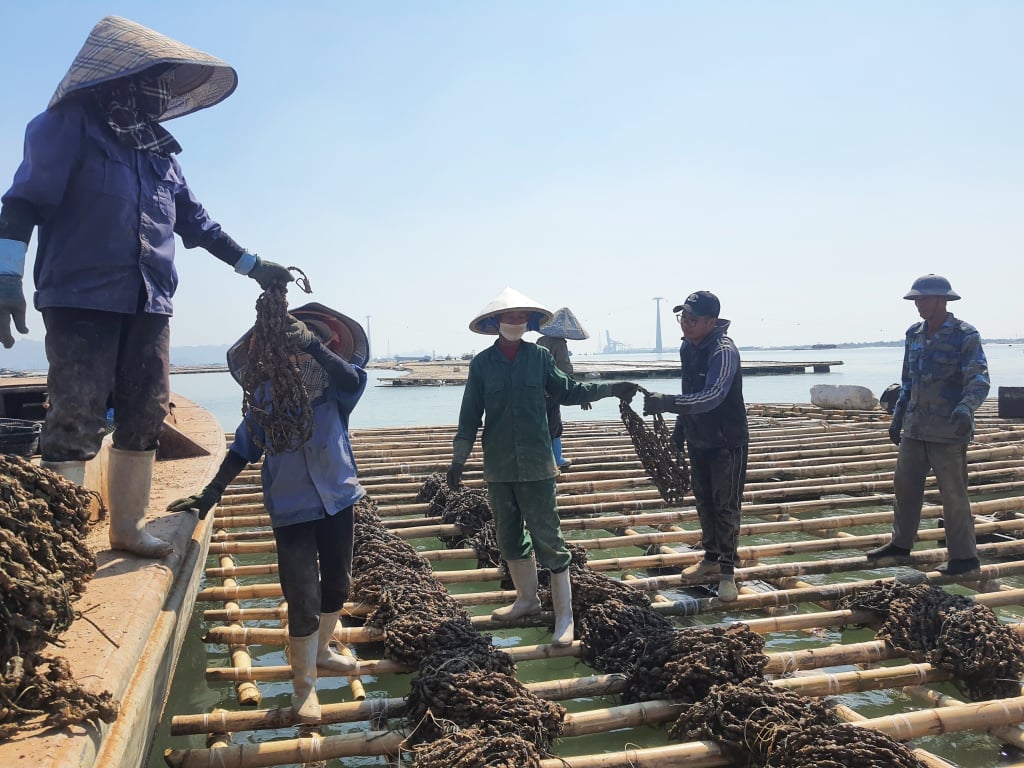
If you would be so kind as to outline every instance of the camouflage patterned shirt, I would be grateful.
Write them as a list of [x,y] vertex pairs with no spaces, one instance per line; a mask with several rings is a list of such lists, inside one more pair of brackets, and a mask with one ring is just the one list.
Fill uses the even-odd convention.
[[947,443],[969,442],[973,434],[963,437],[956,437],[950,417],[957,405],[966,405],[973,414],[988,395],[990,383],[986,357],[982,348],[978,331],[970,324],[957,319],[950,312],[941,328],[928,341],[925,320],[910,327],[906,335],[901,391],[895,413],[904,415],[903,436],[920,440]]

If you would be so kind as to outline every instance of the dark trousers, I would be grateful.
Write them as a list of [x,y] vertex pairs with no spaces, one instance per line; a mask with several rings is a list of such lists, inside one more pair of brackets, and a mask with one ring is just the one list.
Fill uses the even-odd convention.
[[702,545],[705,551],[705,560],[721,562],[721,573],[729,574],[733,572],[738,560],[737,553],[740,522],[740,509],[746,473],[748,446],[744,444],[738,447],[714,449],[697,449],[688,445],[692,486],[702,532]]
[[320,613],[332,613],[341,609],[348,597],[351,588],[354,526],[353,510],[351,506],[333,515],[314,521],[275,528],[274,534],[277,545],[279,576],[288,610],[288,633],[294,637],[304,637],[318,631]]
[[41,311],[46,329],[45,346],[49,367],[47,383],[49,406],[41,436],[41,455],[47,461],[88,460],[98,453],[105,431],[108,398],[113,397],[117,427],[113,439],[116,448],[133,451],[155,450],[168,411],[169,393],[169,316],[141,313],[133,315],[73,308],[48,308]]
[[966,444],[929,442],[903,437],[900,444],[894,479],[895,505],[892,543],[909,550],[913,547],[920,523],[927,473],[933,470],[939,485],[948,550],[950,559],[968,559],[977,557],[974,522],[967,490],[968,484]]

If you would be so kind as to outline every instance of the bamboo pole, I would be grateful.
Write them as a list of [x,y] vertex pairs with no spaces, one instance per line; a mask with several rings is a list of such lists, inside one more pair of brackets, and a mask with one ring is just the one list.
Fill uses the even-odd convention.
[[[962,705],[966,703],[951,696],[941,693],[922,684],[905,686],[902,691],[911,698],[930,707],[937,708]],[[1004,742],[1011,745],[1020,750],[1024,750],[1024,727],[1019,723],[996,727],[989,729],[992,735]]]

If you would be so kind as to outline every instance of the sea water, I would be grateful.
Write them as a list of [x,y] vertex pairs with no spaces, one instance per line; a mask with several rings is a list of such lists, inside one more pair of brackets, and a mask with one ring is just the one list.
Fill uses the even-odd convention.
[[[817,384],[865,385],[877,396],[900,378],[903,350],[898,345],[824,350],[741,350],[742,359],[750,361],[843,361],[828,373],[813,373],[747,376],[743,383],[747,403],[810,403],[810,388]],[[453,425],[457,422],[463,386],[391,387],[386,380],[401,373],[372,368],[366,392],[352,416],[352,428]],[[204,628],[199,605],[184,643],[163,722],[158,730],[147,768],[163,768],[162,752],[166,748],[203,747],[203,737],[170,738],[168,721],[172,714],[209,712],[214,705],[237,710],[232,684],[206,685],[205,666],[227,663],[199,640]],[[228,373],[174,375],[171,390],[212,412],[227,432],[233,431],[241,418],[241,392]],[[914,744],[939,753],[964,768],[993,768],[1001,763],[990,740],[981,735],[963,733],[918,740]],[[999,386],[1024,386],[1024,344],[986,344],[992,383],[990,397],[996,397]],[[576,660],[557,659],[526,664],[520,674],[531,679],[574,676]],[[867,717],[899,711],[883,691],[843,697]],[[619,419],[615,397],[595,403],[590,412],[573,407],[562,408],[565,421]],[[621,734],[589,736],[584,743],[564,743],[565,752],[596,752],[621,749]],[[405,695],[410,677],[404,674],[392,680],[367,678],[367,687],[372,696]],[[678,360],[677,351],[629,355],[578,355],[574,359],[591,363],[618,360]],[[261,683],[265,706],[289,706],[290,683]],[[637,382],[650,391],[678,392],[678,376],[661,379],[643,379]],[[255,648],[257,664],[286,664],[281,649]],[[294,736],[294,730],[239,734],[238,741],[247,742]],[[349,758],[330,765],[359,766],[385,766],[384,758]],[[524,643],[544,643],[544,633],[538,630],[518,630]],[[345,683],[333,697],[329,689],[323,695],[324,701],[351,700]],[[860,639],[827,630],[835,642],[870,639],[870,631]],[[665,743],[657,728],[651,730],[651,744]],[[358,726],[330,726],[328,733],[339,733]],[[807,641],[794,633],[794,649]],[[751,614],[739,614],[721,619],[740,619]],[[515,635],[504,639],[514,643]],[[639,412],[639,400],[633,406]]]

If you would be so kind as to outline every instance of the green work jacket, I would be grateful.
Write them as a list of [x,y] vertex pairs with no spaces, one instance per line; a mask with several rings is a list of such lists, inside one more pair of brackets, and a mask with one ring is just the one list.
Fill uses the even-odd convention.
[[453,446],[453,462],[464,464],[471,453],[479,428],[483,422],[482,438],[484,478],[485,482],[525,482],[554,478],[557,474],[552,451],[546,412],[545,393],[562,404],[575,405],[592,402],[611,395],[612,383],[582,383],[574,381],[558,369],[551,353],[535,344],[523,340],[512,362],[494,345],[476,355],[471,362]]

